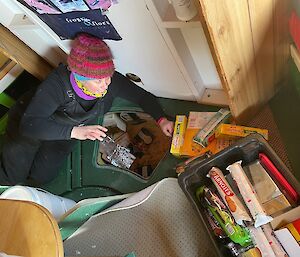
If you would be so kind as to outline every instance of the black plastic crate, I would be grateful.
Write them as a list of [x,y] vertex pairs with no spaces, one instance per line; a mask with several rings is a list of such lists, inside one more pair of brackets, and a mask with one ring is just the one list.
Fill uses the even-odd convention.
[[[223,174],[226,175],[229,173],[226,169],[227,166],[234,163],[234,162],[242,160],[242,167],[258,159],[259,153],[265,153],[273,163],[281,172],[284,177],[297,192],[300,196],[300,185],[293,175],[262,136],[257,134],[253,134],[238,141],[229,147],[220,152],[219,153],[204,160],[200,158],[192,161],[182,174],[179,175],[178,181],[180,186],[196,210],[203,224],[206,229],[215,249],[211,249],[212,256],[215,255],[224,257],[227,256],[232,256],[228,250],[216,239],[210,227],[204,214],[203,208],[197,199],[194,191],[201,185],[212,185],[211,179],[206,176],[212,167],[217,167],[222,170]],[[300,203],[296,203],[297,206]]]

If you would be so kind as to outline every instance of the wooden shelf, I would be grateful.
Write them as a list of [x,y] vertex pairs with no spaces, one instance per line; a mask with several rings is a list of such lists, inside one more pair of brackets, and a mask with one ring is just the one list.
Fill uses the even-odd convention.
[[16,62],[12,61],[13,60],[9,60],[3,64],[0,68],[0,80],[16,65]]
[[12,60],[19,64],[27,71],[40,80],[44,80],[48,75],[52,71],[53,67],[27,45],[24,43],[17,37],[13,34],[6,28],[0,24],[0,32],[1,36],[0,45],[0,51],[7,56]]
[[199,13],[192,19],[189,21],[183,21],[179,20],[176,16],[175,11],[172,5],[170,4],[169,4],[166,9],[166,11],[163,16],[162,19],[162,26],[166,28],[175,28],[194,27],[199,27],[201,26]]
[[200,101],[201,104],[211,105],[218,106],[223,106],[221,107],[229,106],[229,103],[228,98],[224,90],[220,89],[210,89],[206,88],[202,97]]
[[15,63],[15,62],[12,61],[10,62],[13,63],[12,69],[11,67],[8,72],[2,77],[1,76],[0,83],[0,93],[1,93],[17,78],[24,70],[20,65]]

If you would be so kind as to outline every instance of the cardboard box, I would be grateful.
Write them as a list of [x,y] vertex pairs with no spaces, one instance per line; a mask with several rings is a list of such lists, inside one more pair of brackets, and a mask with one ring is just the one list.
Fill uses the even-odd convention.
[[286,225],[287,224],[292,222],[300,218],[300,206],[298,206],[278,216],[274,217],[274,218],[271,222],[271,224],[272,228],[276,230],[277,229]]
[[232,138],[245,137],[253,133],[257,133],[261,135],[267,140],[268,140],[268,130],[264,129],[249,127],[235,125],[229,124],[222,124],[218,126],[215,132],[215,137],[218,138]]
[[274,233],[277,239],[280,243],[288,255],[290,257],[299,257],[300,255],[300,246],[287,228],[282,228],[284,229],[281,229],[274,231]]
[[195,142],[203,146],[204,147],[208,146],[208,145],[214,138],[214,133],[219,124],[226,122],[229,118],[230,116],[230,112],[228,109],[224,109],[222,108],[215,114],[203,128],[198,131],[194,138],[194,142]]
[[234,140],[222,139],[214,139],[213,141],[209,143],[209,145],[201,150],[198,156],[200,156],[206,153],[213,154],[215,154],[219,152],[229,146],[234,142]]
[[296,257],[300,256],[300,248],[298,243],[291,233],[287,228],[284,228],[287,224],[292,222],[300,218],[300,206],[298,206],[276,217],[271,221],[271,225],[277,238],[284,248],[289,255],[290,256]]
[[204,147],[193,141],[194,136],[196,135],[199,130],[199,129],[203,128],[216,112],[190,112],[189,115],[188,120],[187,127],[185,132],[184,141],[180,154],[182,156],[189,157],[193,157],[201,155],[203,152]]
[[171,146],[170,153],[177,157],[179,157],[182,146],[184,142],[184,136],[186,128],[187,122],[187,117],[184,115],[177,115],[176,118],[174,129]]

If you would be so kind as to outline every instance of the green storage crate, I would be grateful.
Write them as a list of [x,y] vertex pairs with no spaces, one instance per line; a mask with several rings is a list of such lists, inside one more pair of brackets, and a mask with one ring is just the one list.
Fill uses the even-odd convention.
[[[106,196],[129,193],[138,191],[166,177],[176,177],[177,175],[174,168],[177,163],[183,161],[167,153],[157,166],[150,177],[146,179],[141,177],[130,171],[118,168],[111,165],[99,165],[97,162],[99,143],[87,140],[79,142],[60,172],[59,176],[50,183],[42,187],[55,194],[62,195],[77,201],[87,198]],[[183,114],[188,115],[189,111],[215,111],[219,109],[218,107],[200,105],[195,102],[160,98],[161,105],[168,116],[173,117],[178,114]],[[137,105],[120,98],[116,98],[110,112],[119,112],[123,111],[132,112],[138,112],[143,111]],[[99,125],[103,121],[99,120]]]

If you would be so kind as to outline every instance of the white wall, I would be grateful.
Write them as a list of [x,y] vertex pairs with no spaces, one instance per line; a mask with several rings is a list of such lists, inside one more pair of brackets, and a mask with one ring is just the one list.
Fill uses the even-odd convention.
[[50,63],[53,65],[57,65],[59,62],[64,61],[66,56],[65,49],[62,49],[63,44],[61,44],[59,38],[32,12],[24,7],[15,0],[6,0],[1,2],[0,17],[0,22],[19,38],[36,52],[43,57]]
[[[122,37],[123,41],[107,41],[113,52],[117,69],[123,73],[130,72],[135,73],[140,76],[144,83],[143,87],[158,96],[190,100],[199,100],[205,88],[221,89],[220,83],[202,28],[184,28],[180,29],[192,58],[191,62],[195,64],[198,79],[187,80],[186,74],[180,65],[180,56],[174,54],[174,49],[169,44],[168,39],[164,38],[153,18],[153,13],[150,13],[144,1],[138,0],[120,0],[120,3],[111,7],[108,16]],[[66,53],[69,53],[71,41],[67,40],[61,41],[56,34],[49,29],[36,15],[14,0],[7,0],[1,2],[0,17],[0,22],[7,27],[17,36],[39,54],[55,66],[61,61],[65,61]],[[193,84],[191,88],[191,80]],[[25,18],[22,16],[26,14]]]
[[185,39],[190,51],[193,58],[194,62],[197,67],[201,77],[202,81],[206,88],[215,89],[221,89],[221,83],[210,51],[204,32],[202,26],[198,28],[189,28],[181,29],[184,39]]
[[188,86],[176,62],[155,23],[144,2],[139,0],[124,0],[112,7],[109,12],[108,16],[123,39],[120,41],[107,41],[110,46],[115,57],[116,68],[124,74],[129,72],[137,74],[142,80],[145,85],[139,84],[139,85],[158,96],[183,99],[188,100],[197,100]]

